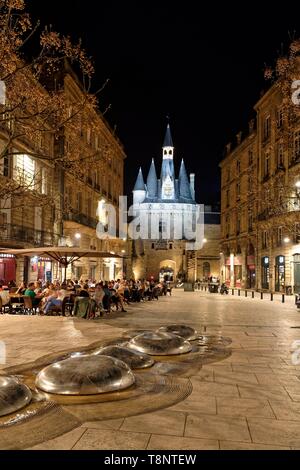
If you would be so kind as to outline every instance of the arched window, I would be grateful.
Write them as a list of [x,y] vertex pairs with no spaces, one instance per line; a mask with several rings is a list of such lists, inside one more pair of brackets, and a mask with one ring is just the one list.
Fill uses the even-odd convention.
[[203,265],[203,277],[204,279],[208,279],[210,275],[210,263],[208,262],[204,262]]
[[172,150],[169,150],[169,155],[172,155]]

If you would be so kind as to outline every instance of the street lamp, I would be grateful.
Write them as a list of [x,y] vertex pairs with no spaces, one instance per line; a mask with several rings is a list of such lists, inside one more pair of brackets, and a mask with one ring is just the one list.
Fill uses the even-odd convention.
[[283,241],[285,242],[283,243],[289,243],[290,242],[290,238],[289,237],[285,237]]
[[207,239],[205,237],[203,240],[203,243],[207,243]]
[[79,240],[81,239],[81,234],[80,233],[76,233],[75,236],[76,239]]

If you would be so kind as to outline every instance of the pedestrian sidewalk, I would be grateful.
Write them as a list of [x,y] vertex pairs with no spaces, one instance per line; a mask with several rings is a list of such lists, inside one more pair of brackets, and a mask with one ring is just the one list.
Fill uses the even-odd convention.
[[[225,297],[230,296],[234,296],[242,298],[257,299],[265,301],[272,301],[278,303],[284,303],[290,305],[295,305],[297,295],[295,294],[290,295],[279,293],[262,292],[258,292],[253,290],[249,290],[234,288],[236,289],[229,288],[229,294],[223,294]],[[209,293],[208,289],[202,286],[204,288],[197,289],[196,287],[195,292],[204,293]],[[215,294],[210,294],[213,295]]]

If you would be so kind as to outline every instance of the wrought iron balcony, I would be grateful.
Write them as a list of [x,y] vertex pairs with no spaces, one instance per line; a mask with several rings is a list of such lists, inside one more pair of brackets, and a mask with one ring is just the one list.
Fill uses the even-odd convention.
[[263,211],[259,214],[258,213],[257,219],[258,221],[262,221],[267,220],[270,216],[270,214],[268,210],[266,209]]
[[30,244],[36,246],[52,246],[56,244],[58,239],[58,235],[54,233],[46,231],[37,230],[28,227],[10,224],[4,224],[0,226],[0,242],[22,242]]
[[72,221],[82,225],[96,229],[98,222],[98,220],[84,214],[78,213],[69,213],[64,215],[64,220],[67,221]]

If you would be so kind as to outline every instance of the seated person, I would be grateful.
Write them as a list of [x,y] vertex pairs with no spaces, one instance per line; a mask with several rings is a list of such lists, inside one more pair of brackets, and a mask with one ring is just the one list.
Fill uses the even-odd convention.
[[46,303],[45,302],[44,313],[47,315],[52,308],[53,307],[62,307],[62,305],[64,298],[69,296],[71,294],[67,291],[67,287],[66,284],[62,284],[60,290],[56,290],[53,294],[49,296]]
[[84,284],[83,288],[79,291],[78,296],[81,297],[88,297],[90,296],[88,291],[89,287],[88,284]]
[[36,294],[34,290],[35,290],[35,284],[36,283],[33,282],[29,283],[28,287],[26,290],[24,295],[27,296],[31,297],[32,301],[32,305],[33,307],[37,307],[40,303],[41,300],[43,296],[43,294]]
[[35,283],[35,287],[34,291],[37,295],[42,293],[42,283],[40,281],[36,281]]
[[27,286],[25,282],[23,281],[18,288],[18,289],[15,294],[17,294],[24,295],[27,288]]
[[10,300],[9,290],[6,290],[2,288],[2,285],[0,285],[0,296],[2,300],[2,305],[5,306],[9,304]]
[[93,297],[95,301],[97,306],[100,310],[101,313],[104,309],[103,304],[103,298],[105,297],[105,293],[103,287],[103,283],[97,283],[95,287],[95,291]]

